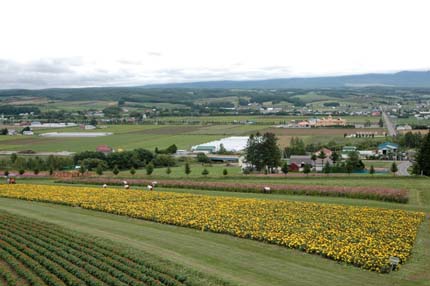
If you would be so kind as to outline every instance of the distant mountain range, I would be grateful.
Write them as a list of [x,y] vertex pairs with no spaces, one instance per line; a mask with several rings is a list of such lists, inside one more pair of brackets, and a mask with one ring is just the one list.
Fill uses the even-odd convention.
[[222,81],[212,81],[196,82],[159,84],[145,85],[144,88],[192,88],[203,89],[207,88],[232,89],[273,89],[296,88],[329,88],[352,87],[385,86],[383,87],[423,87],[430,88],[430,71],[401,71],[403,72],[379,74],[374,73],[355,75],[336,76],[314,77],[268,79],[264,80]]

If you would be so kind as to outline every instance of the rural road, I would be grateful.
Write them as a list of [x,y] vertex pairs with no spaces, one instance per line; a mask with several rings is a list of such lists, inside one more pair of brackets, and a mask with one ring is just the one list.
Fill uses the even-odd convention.
[[388,134],[391,136],[396,136],[397,134],[397,132],[393,123],[385,111],[382,111],[382,115],[385,125],[388,130]]
[[396,175],[401,176],[410,176],[408,169],[413,164],[409,161],[400,161],[397,166],[398,166],[398,173],[397,171]]

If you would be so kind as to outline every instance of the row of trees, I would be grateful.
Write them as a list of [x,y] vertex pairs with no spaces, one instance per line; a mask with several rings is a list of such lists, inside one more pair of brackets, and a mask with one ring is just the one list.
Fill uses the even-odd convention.
[[[353,164],[349,162],[344,162],[331,165],[327,162],[326,163],[322,169],[322,173],[326,174],[335,173],[346,173],[351,174],[354,169]],[[392,174],[396,174],[398,170],[397,163],[393,162],[390,168],[390,170]],[[281,168],[281,170],[284,174],[288,174],[289,170],[289,165],[285,162]],[[303,169],[304,174],[309,174],[312,170],[312,166],[308,164],[306,164]],[[369,170],[369,174],[373,175],[376,171],[373,165],[371,165]],[[360,163],[359,167],[364,170],[364,163],[362,166]]]
[[38,172],[41,171],[54,171],[59,170],[70,169],[73,165],[73,161],[71,158],[67,157],[53,156],[53,155],[43,158],[37,156],[33,157],[29,157],[19,156],[14,152],[10,157],[11,158],[1,160],[0,163],[2,169],[8,170],[29,170]]
[[407,132],[406,134],[398,136],[396,138],[397,143],[402,147],[407,148],[416,148],[420,147],[423,142],[424,138],[424,137],[421,133],[417,132]]
[[91,171],[97,168],[104,170],[117,168],[121,170],[135,168],[135,169],[145,167],[149,164],[151,164],[155,167],[171,167],[176,165],[176,161],[171,154],[175,153],[177,149],[176,145],[172,145],[163,150],[156,149],[156,152],[152,152],[146,149],[140,148],[132,151],[116,152],[105,155],[104,153],[93,151],[87,151],[75,154],[73,159],[75,165],[80,165],[87,170]]

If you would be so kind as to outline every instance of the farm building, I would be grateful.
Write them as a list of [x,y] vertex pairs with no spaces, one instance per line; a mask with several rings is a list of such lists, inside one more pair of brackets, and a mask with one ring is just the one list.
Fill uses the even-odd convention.
[[290,158],[289,163],[289,167],[290,171],[303,171],[303,169],[305,165],[309,165],[314,166],[314,162],[312,161],[310,156],[306,155],[292,155]]
[[106,154],[109,154],[113,152],[113,148],[110,147],[106,145],[100,145],[96,147],[96,151],[99,152]]
[[86,130],[92,130],[96,129],[96,126],[92,125],[85,125],[84,128]]
[[332,160],[328,158],[323,159],[325,160],[317,159],[316,161],[312,161],[311,156],[305,155],[292,155],[290,158],[289,170],[292,171],[303,171],[303,169],[306,164],[310,165],[317,171],[322,171],[324,166],[327,162],[331,165],[334,164]]
[[378,154],[382,155],[386,155],[390,153],[397,153],[399,145],[394,143],[388,142],[384,142],[386,143],[379,144],[378,147]]
[[361,159],[367,159],[371,158],[371,157],[376,155],[376,151],[372,150],[359,150],[358,152]]
[[198,145],[192,146],[191,150],[195,152],[199,152],[214,153],[219,151],[221,147],[221,144],[225,149],[226,151],[233,152],[239,152],[243,151],[246,147],[247,146],[248,138],[247,136],[232,136],[234,137],[229,137],[218,140],[205,143]]
[[357,151],[357,147],[355,146],[344,146],[342,149],[342,153],[356,152]]
[[214,154],[216,155],[211,154],[207,156],[211,161],[222,162],[238,163],[239,161],[239,155],[220,155]]
[[315,126],[319,127],[334,126],[345,126],[347,125],[347,121],[345,119],[339,118],[333,118],[331,115],[327,117],[329,118],[322,118],[321,120],[317,120]]
[[47,137],[51,137],[68,138],[66,137],[75,138],[80,138],[78,137],[86,138],[99,137],[112,135],[114,133],[108,132],[50,132],[46,133],[40,134],[40,136]]
[[296,125],[300,128],[309,128],[311,127],[311,123],[309,121],[305,120],[300,122]]
[[217,149],[215,145],[197,145],[199,146],[194,146],[192,147],[192,151],[197,152],[208,153],[212,153],[216,152]]
[[408,131],[412,130],[412,127],[410,125],[406,124],[407,125],[401,125],[396,127],[396,130],[399,131]]
[[8,133],[6,134],[13,136],[13,135],[17,135],[19,133],[14,129],[8,129]]
[[299,172],[301,167],[301,166],[295,163],[291,163],[289,166],[288,170],[291,172]]
[[326,118],[318,119],[316,119],[304,120],[298,123],[298,127],[304,128],[315,127],[319,127],[338,126],[346,126],[348,122],[344,119],[340,118],[333,118],[331,115]]
[[70,127],[74,127],[79,126],[75,123],[68,123],[70,122],[62,123],[43,123],[36,121],[33,122],[32,121],[30,127],[35,128],[59,128]]
[[31,136],[35,134],[34,133],[33,131],[23,131],[23,133],[22,134],[27,136]]
[[357,152],[357,147],[355,146],[344,146],[342,149],[341,155],[342,159],[346,159],[350,156],[348,154],[351,152]]
[[325,155],[327,158],[332,157],[330,156],[334,153],[329,149],[327,148],[323,148],[321,149],[314,153],[314,154],[318,156],[321,152],[322,151]]

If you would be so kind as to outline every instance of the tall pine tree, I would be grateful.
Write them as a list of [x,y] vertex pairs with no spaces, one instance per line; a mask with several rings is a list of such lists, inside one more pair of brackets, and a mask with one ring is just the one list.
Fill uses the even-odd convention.
[[274,133],[265,133],[263,136],[258,133],[250,136],[248,142],[246,150],[246,161],[250,163],[254,166],[257,171],[261,171],[264,169],[272,173],[281,163],[281,151],[277,144],[277,139]]
[[416,164],[413,169],[414,173],[417,175],[421,175],[430,176],[430,131],[424,138],[424,139],[418,152],[416,156]]

